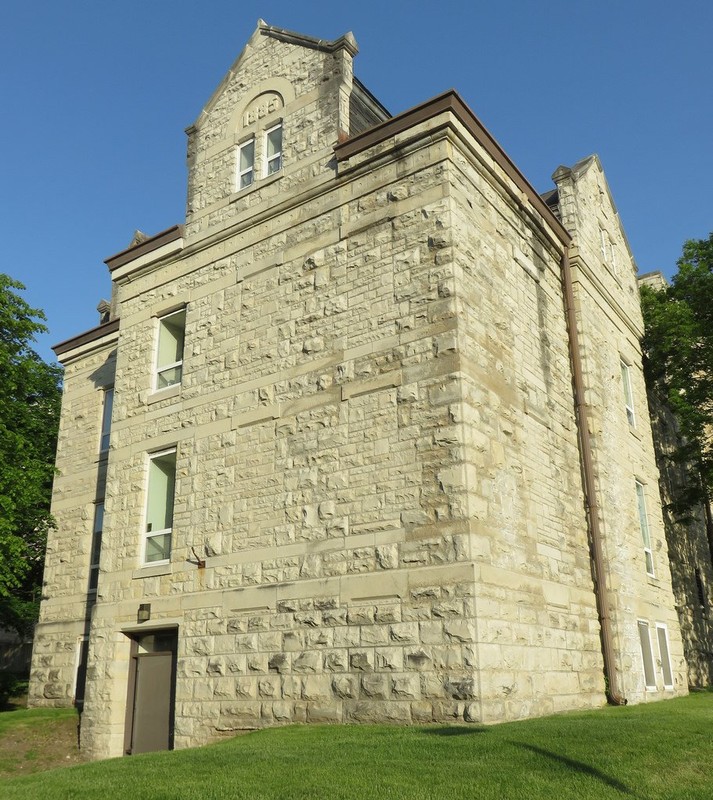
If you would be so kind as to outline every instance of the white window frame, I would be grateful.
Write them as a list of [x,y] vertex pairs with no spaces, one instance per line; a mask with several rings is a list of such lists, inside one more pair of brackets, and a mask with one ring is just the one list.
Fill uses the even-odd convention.
[[[176,464],[177,448],[172,447],[160,451],[149,453],[147,462],[146,483],[144,518],[141,540],[141,566],[158,566],[170,563],[170,555],[173,544],[173,504],[175,497]],[[174,497],[172,498],[171,523],[169,527],[158,530],[149,530],[148,515],[149,517],[151,487],[150,476],[150,470],[151,462],[159,458],[162,458],[174,454]],[[168,555],[162,559],[147,560],[147,550],[149,540],[155,537],[169,535]]]
[[635,482],[637,501],[637,507],[641,533],[643,541],[646,567],[647,574],[651,577],[655,577],[654,561],[646,506],[645,491],[645,485],[636,478]]
[[[664,623],[656,623],[655,628],[660,660],[661,671],[664,689],[673,689],[674,687],[672,663],[671,662],[668,632],[667,627]],[[665,650],[664,654],[662,647],[662,639]],[[667,680],[667,670],[668,672],[668,683]]]
[[[183,368],[185,344],[185,324],[186,306],[162,315],[158,317],[158,329],[156,343],[156,350],[154,390],[159,391],[175,386],[179,386],[182,382],[183,376]],[[183,346],[181,349],[181,357],[175,361],[163,363],[160,362],[161,354],[161,338],[164,331],[168,331],[167,321],[179,315],[184,315],[183,326]],[[161,387],[160,383],[162,374],[175,369],[180,370],[178,379]]]
[[105,453],[109,450],[112,415],[114,394],[114,387],[106,387],[103,392],[102,415],[100,437],[100,453]]
[[[272,175],[276,174],[282,170],[283,154],[283,122],[281,120],[269,128],[265,129],[263,137],[263,147],[264,151],[263,155],[264,163],[264,177],[268,177]],[[274,155],[268,156],[268,136],[276,130],[280,130],[280,148]],[[271,170],[271,163],[277,161],[277,167]]]
[[[101,549],[101,541],[103,532],[104,508],[104,500],[95,502],[95,507],[91,541],[90,548],[90,558],[88,588],[88,594],[96,594],[98,587],[99,568]],[[96,576],[96,580],[92,586],[94,576]],[[96,549],[96,558],[94,557]]]
[[628,422],[631,427],[636,427],[636,420],[633,402],[633,396],[631,380],[631,368],[629,364],[620,358],[620,366],[623,389],[625,409]]
[[[643,672],[645,688],[650,691],[657,691],[656,674],[653,650],[651,642],[649,621],[638,619],[637,626],[641,651]],[[643,633],[645,628],[646,651],[643,650],[645,646]]]
[[[237,152],[236,173],[236,184],[237,192],[247,188],[255,182],[256,142],[256,138],[254,135],[239,144]],[[241,169],[242,152],[251,146],[253,149],[252,158],[245,169]],[[249,178],[243,185],[243,177]]]

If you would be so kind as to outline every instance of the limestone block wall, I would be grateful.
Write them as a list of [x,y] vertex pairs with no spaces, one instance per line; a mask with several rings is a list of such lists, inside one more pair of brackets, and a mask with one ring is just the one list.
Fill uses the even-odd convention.
[[[476,586],[479,665],[484,719],[494,720],[549,713],[566,708],[600,706],[604,699],[604,683],[598,620],[592,586],[567,337],[560,284],[560,255],[551,243],[545,219],[528,226],[518,205],[520,192],[503,193],[488,172],[479,172],[472,162],[456,152],[451,178],[455,209],[453,232],[457,273],[456,300],[459,316],[458,345],[463,367],[463,402],[460,414],[465,430],[471,529],[471,551],[478,568]],[[496,172],[497,178],[507,186],[508,176]]]
[[[179,631],[175,691],[175,746],[197,745],[234,730],[295,721],[497,721],[604,703],[604,678],[591,570],[560,270],[562,232],[508,161],[454,98],[444,95],[345,148],[335,147],[348,132],[354,39],[324,43],[261,25],[189,133],[187,225],[170,247],[111,259],[119,339],[69,356],[58,464],[72,467],[54,491],[61,527],[52,541],[34,668],[36,702],[70,700],[74,641],[91,625],[82,746],[95,758],[124,753],[132,637],[169,628]],[[563,222],[572,234],[577,302],[619,662],[630,701],[667,694],[644,689],[637,622],[667,624],[677,692],[686,690],[683,654],[671,587],[637,340],[641,325],[631,261],[597,161],[557,173]],[[149,456],[168,448],[177,452],[169,563],[143,563]],[[279,121],[283,126],[283,169],[236,190],[237,146]],[[157,392],[154,377],[160,316],[186,309],[181,383]],[[105,507],[100,581],[91,616],[85,594],[94,503],[103,496]],[[644,483],[657,570],[655,579],[646,576],[634,485]],[[101,387],[116,383],[109,458],[98,460]],[[620,358],[631,366],[637,425],[627,423],[619,374]],[[149,604],[150,621],[138,623],[138,606]]]
[[52,511],[57,527],[49,532],[43,582],[43,594],[39,621],[35,631],[29,701],[33,706],[70,704],[73,699],[81,638],[88,634],[88,585],[95,503],[104,496],[107,456],[100,454],[100,433],[105,389],[114,383],[116,336],[109,341],[65,365],[64,386],[57,453],[58,472],[53,484]]
[[[573,235],[572,259],[578,328],[586,389],[587,411],[594,457],[605,555],[609,565],[607,581],[611,589],[612,615],[622,688],[629,702],[660,698],[687,690],[686,668],[672,591],[668,549],[664,529],[639,342],[643,331],[636,279],[636,271],[598,159],[593,157],[568,170],[561,168],[554,175],[558,187],[560,212],[564,224]],[[653,638],[656,624],[666,625],[674,679],[674,690],[664,689],[657,642],[652,638],[658,689],[646,690],[637,622],[648,622]],[[637,503],[636,480],[643,485],[655,576],[648,576]],[[627,415],[620,362],[627,364],[631,385],[635,423],[630,424]]]
[[[109,464],[103,561],[106,568],[92,633],[91,682],[83,724],[84,743],[96,755],[121,752],[129,641],[113,634],[135,624],[138,602],[152,602],[152,625],[179,620],[176,744],[203,742],[220,731],[293,719],[479,719],[474,671],[473,572],[469,559],[465,489],[456,479],[464,456],[451,410],[459,395],[450,339],[456,324],[452,302],[452,266],[439,257],[438,239],[451,223],[437,144],[433,153],[400,160],[398,186],[393,165],[337,187],[328,198],[262,225],[247,218],[234,254],[222,259],[209,249],[118,285],[122,336],[118,355],[114,423],[117,444]],[[177,473],[171,565],[141,568],[139,553],[148,451],[177,446]],[[154,393],[150,388],[157,313],[186,302],[184,377],[180,390]],[[206,560],[205,568],[195,565],[193,550]]]

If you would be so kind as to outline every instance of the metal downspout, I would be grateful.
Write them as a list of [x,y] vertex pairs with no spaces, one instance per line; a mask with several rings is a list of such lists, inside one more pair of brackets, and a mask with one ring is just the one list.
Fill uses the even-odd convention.
[[577,333],[577,324],[574,306],[574,295],[569,255],[565,245],[561,262],[567,327],[572,365],[576,417],[580,446],[591,552],[594,563],[594,586],[597,608],[601,629],[602,650],[605,676],[607,680],[606,694],[608,702],[613,705],[624,705],[628,702],[620,691],[616,669],[609,606],[609,597],[606,582],[597,497],[590,437],[586,415],[585,394],[581,359]]

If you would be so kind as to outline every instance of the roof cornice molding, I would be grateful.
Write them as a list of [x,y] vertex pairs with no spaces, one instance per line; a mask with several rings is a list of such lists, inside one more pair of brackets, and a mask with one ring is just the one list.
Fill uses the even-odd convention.
[[184,226],[179,224],[171,227],[151,237],[140,243],[130,247],[106,259],[104,263],[106,264],[111,272],[124,265],[142,256],[152,252],[183,237]]
[[544,201],[490,133],[465,103],[455,90],[450,90],[425,102],[336,145],[334,149],[337,161],[345,161],[357,154],[413,127],[444,113],[452,113],[465,128],[527,197],[529,201],[548,222],[562,243],[569,244],[571,236]]
[[120,323],[119,317],[54,345],[52,348],[58,358],[78,348],[84,348],[86,345],[97,344],[102,340],[106,339],[106,342],[101,342],[101,344],[107,344],[119,337],[112,334],[118,334]]
[[260,19],[257,24],[260,34],[291,44],[330,53],[345,49],[353,58],[359,51],[358,46],[352,31],[348,32],[335,40],[324,40],[273,26]]

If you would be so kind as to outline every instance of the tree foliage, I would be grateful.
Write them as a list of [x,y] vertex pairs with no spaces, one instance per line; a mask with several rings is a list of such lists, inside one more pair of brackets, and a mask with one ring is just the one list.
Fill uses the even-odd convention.
[[[662,390],[678,421],[684,439],[677,458],[697,462],[700,467],[704,493],[710,498],[713,491],[713,232],[708,239],[687,241],[684,245],[682,257],[677,261],[678,269],[669,287],[658,292],[644,285],[641,291],[645,333],[642,343],[645,356],[645,371],[648,384]],[[704,499],[694,492],[689,495],[689,502]]]
[[0,272],[0,626],[26,634],[36,618],[47,532],[52,523],[49,512],[61,394],[60,385],[61,369],[42,360],[32,348],[35,336],[46,329],[42,322],[45,318],[41,311],[30,307],[18,293],[25,286]]

